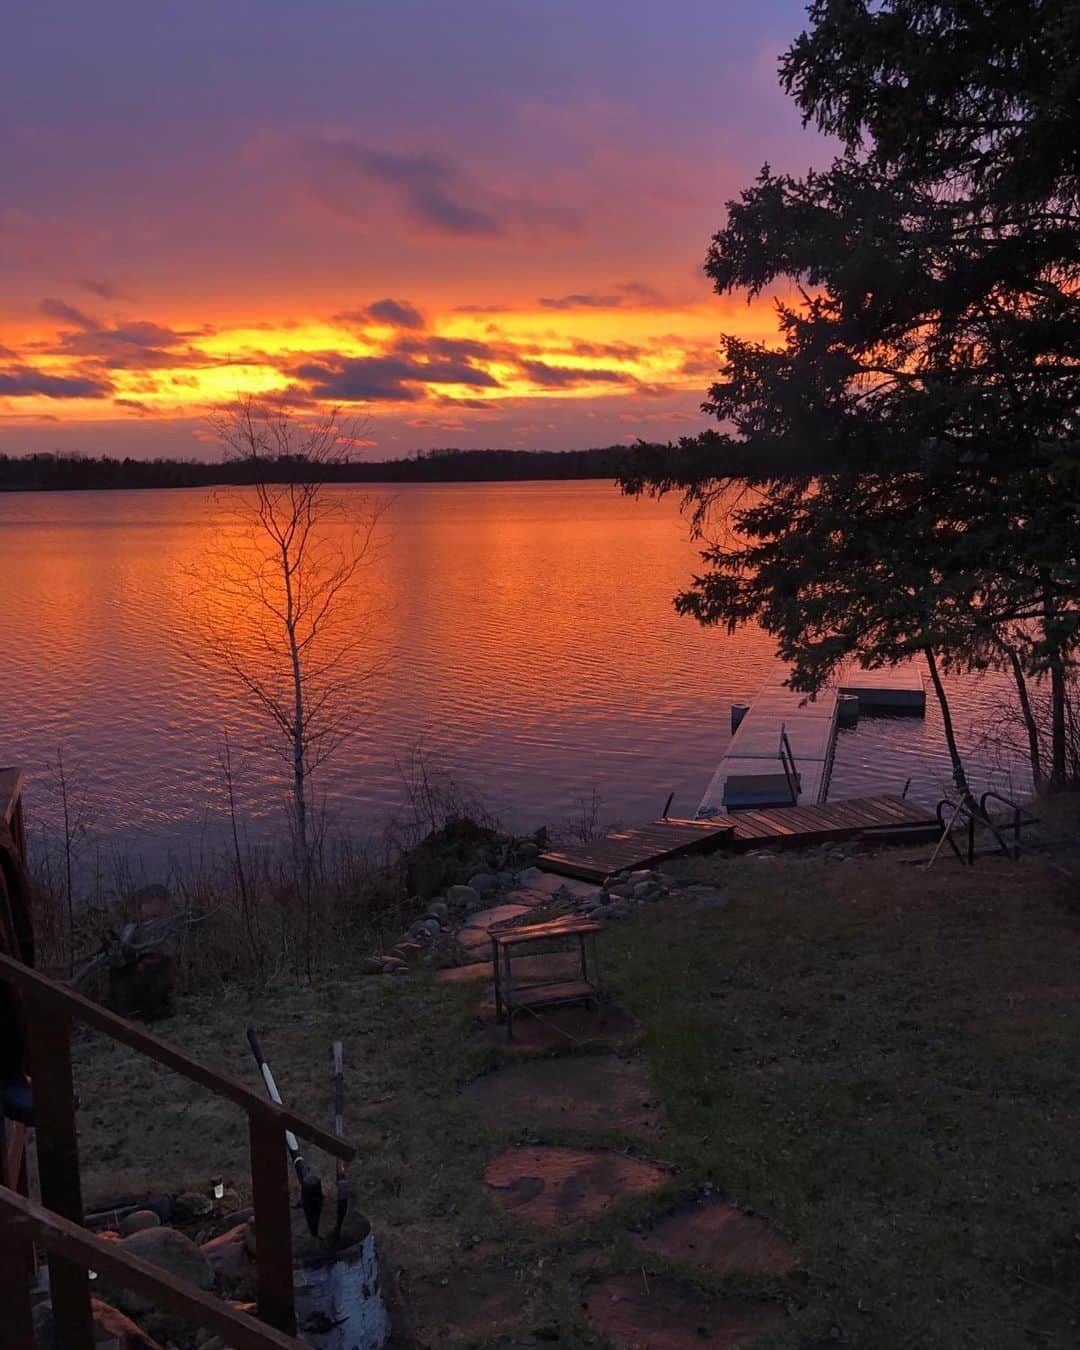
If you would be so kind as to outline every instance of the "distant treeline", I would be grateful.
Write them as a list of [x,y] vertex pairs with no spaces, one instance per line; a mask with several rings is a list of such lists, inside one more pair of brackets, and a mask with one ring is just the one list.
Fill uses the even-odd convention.
[[[434,449],[406,458],[377,462],[346,462],[319,468],[320,477],[339,482],[458,482],[572,479],[614,479],[630,458],[631,446],[613,446],[566,452],[499,449],[478,450]],[[21,457],[0,455],[0,491],[202,487],[216,485],[241,485],[252,481],[251,463],[241,460],[201,461],[157,458],[148,460],[39,452]],[[310,473],[302,457],[283,457],[262,463],[263,476],[282,482]]]

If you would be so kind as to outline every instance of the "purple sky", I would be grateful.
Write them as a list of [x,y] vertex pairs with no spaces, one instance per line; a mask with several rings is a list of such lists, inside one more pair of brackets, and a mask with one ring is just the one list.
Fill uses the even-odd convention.
[[0,105],[0,451],[57,448],[92,452],[210,454],[202,424],[208,407],[242,390],[280,391],[301,406],[342,399],[365,419],[373,457],[442,444],[572,446],[681,434],[696,427],[718,333],[731,329],[768,334],[770,309],[711,296],[699,266],[724,204],[767,161],[801,172],[823,151],[776,85],[776,57],[803,26],[803,6],[790,0],[719,4],[716,0],[549,0],[529,6],[509,0],[398,0],[390,5],[314,2],[40,3],[7,14]]

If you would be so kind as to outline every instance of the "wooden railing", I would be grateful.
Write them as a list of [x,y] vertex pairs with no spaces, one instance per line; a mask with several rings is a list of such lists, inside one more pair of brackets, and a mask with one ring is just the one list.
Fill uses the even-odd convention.
[[[218,1298],[184,1282],[172,1274],[127,1251],[121,1243],[104,1240],[22,1196],[0,1186],[0,1242],[4,1256],[0,1263],[0,1303],[5,1321],[1,1336],[5,1350],[35,1350],[28,1294],[30,1244],[37,1244],[55,1257],[82,1271],[90,1268],[112,1285],[134,1290],[174,1314],[221,1336],[234,1350],[307,1350],[299,1340],[259,1321]],[[70,1329],[60,1329],[57,1310],[58,1343],[65,1348],[78,1343],[68,1339]]]
[[[31,1242],[40,1241],[49,1253],[50,1289],[60,1344],[67,1350],[93,1350],[88,1268],[105,1271],[183,1315],[205,1318],[209,1299],[219,1325],[229,1306],[169,1279],[163,1271],[122,1253],[116,1244],[103,1244],[79,1227],[83,1214],[71,1055],[71,1033],[77,1020],[144,1054],[241,1107],[248,1115],[255,1224],[258,1322],[247,1317],[240,1341],[235,1322],[220,1334],[243,1350],[298,1345],[292,1338],[295,1328],[288,1165],[284,1138],[286,1129],[347,1162],[355,1155],[356,1147],[289,1109],[252,1092],[238,1080],[209,1068],[151,1033],[9,957],[0,954],[0,979],[18,990],[25,1008],[29,1034],[35,1134],[42,1204],[38,1207],[8,1187],[0,1187],[0,1221],[15,1247],[5,1240],[0,1267],[17,1266],[13,1287],[0,1302],[1,1309],[15,1308],[16,1323],[29,1317],[29,1291],[25,1278],[18,1299],[11,1296],[28,1267]],[[12,1342],[20,1350],[33,1345],[32,1339]],[[102,1256],[101,1246],[109,1246],[110,1260]],[[9,1262],[7,1253],[14,1250],[19,1256]]]

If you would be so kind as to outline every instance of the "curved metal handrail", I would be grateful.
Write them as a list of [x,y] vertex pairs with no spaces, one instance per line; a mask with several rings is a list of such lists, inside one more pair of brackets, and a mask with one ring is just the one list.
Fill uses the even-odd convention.
[[1022,846],[1021,841],[1021,829],[1023,824],[1037,823],[1037,818],[1032,816],[1025,820],[1023,805],[993,790],[989,790],[983,793],[979,801],[979,809],[986,821],[992,825],[987,805],[991,799],[999,802],[1013,812],[1012,828],[1013,834],[1013,843],[1011,852],[999,836],[999,840],[1005,852],[1015,860],[1019,858]]

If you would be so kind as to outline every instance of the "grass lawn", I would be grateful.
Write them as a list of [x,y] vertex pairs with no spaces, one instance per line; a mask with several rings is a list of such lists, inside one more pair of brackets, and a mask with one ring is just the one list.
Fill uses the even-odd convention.
[[[242,991],[186,1007],[162,1032],[187,1049],[257,1084],[243,1032],[254,1021],[287,1099],[330,1120],[329,1044],[337,1036],[346,1042],[347,1128],[362,1144],[350,1179],[420,1320],[462,1269],[496,1271],[514,1282],[513,1338],[498,1319],[469,1326],[467,1309],[448,1314],[470,1345],[522,1345],[524,1332],[573,1348],[599,1344],[580,1320],[580,1288],[593,1268],[659,1273],[664,1263],[630,1243],[629,1227],[711,1184],[774,1221],[800,1252],[805,1269],[789,1278],[727,1279],[729,1289],[757,1291],[784,1304],[789,1315],[774,1347],[816,1346],[835,1327],[851,1347],[911,1350],[1080,1345],[1080,973],[1077,966],[1079,919],[1068,909],[1070,882],[1035,863],[983,862],[970,873],[946,862],[931,872],[885,859],[855,862],[702,860],[680,870],[721,880],[730,904],[698,913],[676,900],[641,912],[605,937],[607,971],[619,998],[644,1024],[643,1048],[667,1121],[660,1141],[605,1140],[668,1166],[671,1185],[573,1234],[529,1232],[494,1207],[482,1188],[483,1166],[502,1143],[529,1138],[557,1143],[598,1142],[566,1130],[492,1132],[480,1124],[459,1096],[460,1085],[501,1055],[468,1043],[481,987],[436,982],[431,976],[357,978],[250,1000]],[[246,1185],[246,1132],[241,1114],[125,1050],[88,1034],[76,1047],[85,1184],[89,1197],[205,1186],[215,1172]]]

